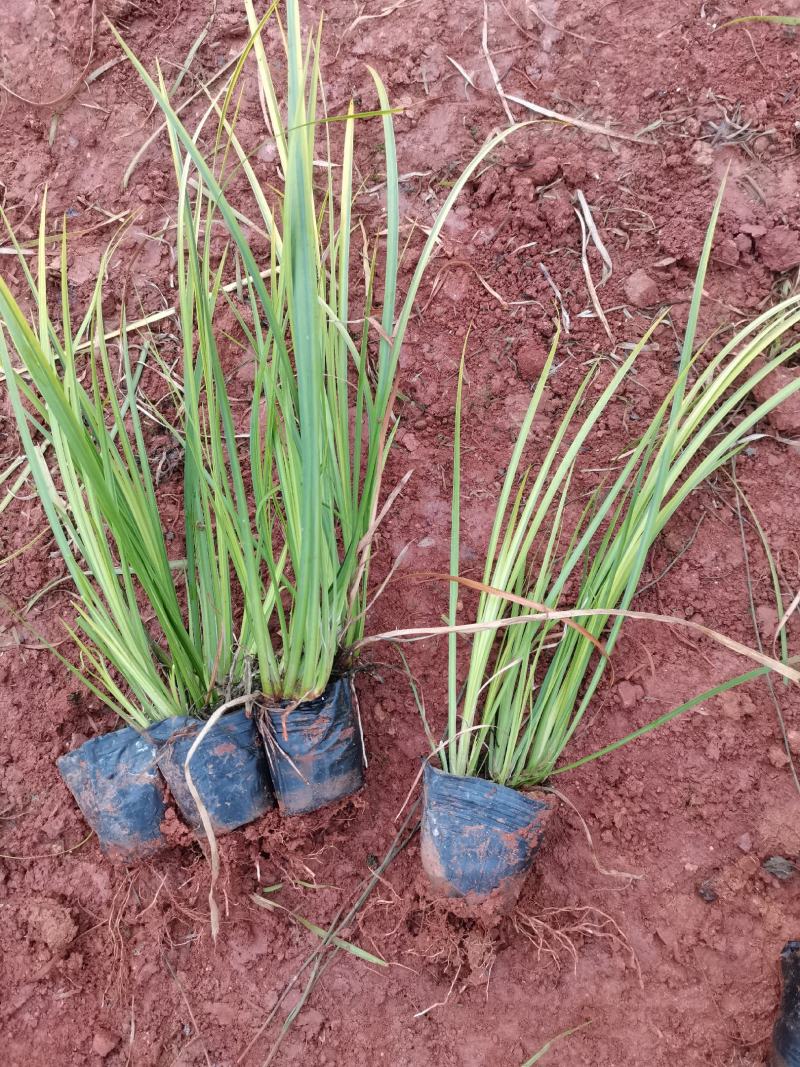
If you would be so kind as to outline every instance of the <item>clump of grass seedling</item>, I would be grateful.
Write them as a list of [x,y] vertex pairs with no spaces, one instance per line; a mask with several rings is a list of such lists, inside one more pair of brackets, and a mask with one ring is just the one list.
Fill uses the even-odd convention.
[[[209,522],[220,533],[243,595],[249,650],[257,661],[261,691],[269,699],[307,701],[323,693],[334,669],[347,664],[350,650],[363,634],[370,559],[375,532],[401,486],[392,487],[383,506],[380,500],[386,458],[397,428],[393,410],[400,353],[416,293],[450,207],[477,166],[510,133],[506,130],[485,145],[454,185],[433,224],[402,301],[397,293],[400,256],[399,179],[390,105],[382,80],[372,71],[379,111],[330,116],[325,112],[319,64],[319,38],[303,40],[297,0],[286,2],[286,27],[281,26],[288,69],[286,100],[278,100],[251,0],[245,0],[259,76],[283,180],[282,193],[271,204],[236,134],[232,103],[242,66],[236,68],[224,100],[212,103],[200,125],[217,118],[217,155],[209,161],[173,110],[163,87],[128,53],[162,111],[169,127],[179,184],[178,267],[183,338],[198,337],[197,347],[186,353],[184,376],[187,409],[206,408],[204,430],[187,439],[187,456],[204,477],[192,480]],[[231,237],[227,257],[236,259],[247,282],[245,300],[225,295],[246,344],[255,355],[256,371],[249,424],[240,441],[226,387],[222,357],[212,324],[219,300],[222,265],[215,265],[209,234],[220,220]],[[368,268],[362,303],[354,305],[351,241],[355,223],[354,144],[356,125],[368,119],[380,119],[386,168],[384,235],[363,252]],[[246,180],[270,248],[269,271],[262,272],[218,172],[228,154]],[[334,159],[331,130],[341,130],[342,153]]]
[[[460,450],[462,374],[457,391],[451,540],[451,584],[448,627],[404,632],[408,635],[449,632],[448,717],[444,740],[435,750],[445,771],[455,775],[484,777],[513,788],[532,787],[633,740],[710,697],[774,669],[796,683],[800,677],[794,669],[699,626],[700,631],[761,665],[704,693],[600,751],[566,765],[559,763],[598,689],[626,616],[661,619],[631,608],[650,549],[659,533],[689,494],[743,448],[755,424],[800,388],[800,378],[789,382],[763,402],[741,412],[757,384],[793,357],[800,346],[795,331],[800,322],[800,298],[792,297],[743,326],[703,367],[694,348],[703,287],[722,195],[721,189],[706,236],[674,384],[639,439],[623,454],[611,487],[599,487],[571,523],[576,498],[571,486],[593,432],[661,320],[655,321],[592,403],[588,400],[596,369],[591,369],[577,390],[538,469],[523,469],[523,454],[535,418],[542,405],[558,344],[557,335],[533,394],[506,469],[480,581],[458,577],[460,570]],[[480,592],[473,623],[465,624],[457,618],[458,585]],[[471,645],[465,677],[458,676],[457,633],[471,633]]]
[[[279,97],[260,33],[278,4],[258,20],[252,0],[243,0],[251,36],[228,79],[191,132],[182,123],[159,72],[152,76],[116,34],[164,117],[177,176],[176,267],[182,360],[180,418],[170,430],[183,455],[184,557],[172,559],[167,547],[137,399],[138,361],[123,318],[115,352],[106,338],[101,282],[116,244],[106,253],[88,309],[76,322],[69,295],[66,236],[62,239],[60,313],[53,318],[47,284],[45,209],[43,204],[36,277],[16,245],[38,316],[31,324],[5,283],[0,283],[0,360],[33,478],[77,595],[77,625],[69,629],[81,656],[73,668],[102,700],[135,726],[205,708],[240,691],[252,674],[255,690],[271,702],[309,700],[324,691],[334,669],[346,667],[364,628],[371,553],[376,530],[403,485],[381,494],[384,466],[397,429],[394,402],[400,352],[416,294],[453,202],[483,159],[519,126],[499,133],[486,144],[455,182],[432,225],[404,297],[399,297],[400,241],[399,181],[391,111],[384,84],[373,70],[376,110],[327,115],[320,72],[319,35],[303,38],[297,0],[287,0],[279,33],[286,59],[286,91]],[[351,258],[358,192],[354,163],[355,127],[381,131],[386,166],[385,213],[371,242]],[[282,186],[264,186],[236,132],[241,82],[247,57],[254,57]],[[253,393],[244,423],[228,391],[229,330],[219,324],[224,314],[256,361]],[[257,252],[232,193],[238,182],[246,187],[267,251]],[[366,262],[363,292],[356,305],[356,266]]]
[[[22,443],[42,506],[70,576],[76,597],[77,621],[67,628],[79,651],[79,663],[70,664],[86,685],[128,723],[139,727],[204,706],[215,696],[220,680],[237,676],[236,647],[248,639],[246,629],[233,624],[227,554],[214,529],[186,521],[186,559],[171,560],[162,526],[136,393],[142,353],[136,357],[123,325],[116,353],[106,343],[102,303],[102,281],[117,245],[112,244],[101,261],[98,279],[83,317],[74,322],[69,298],[66,231],[62,237],[60,260],[60,315],[51,317],[48,284],[45,195],[42,206],[35,276],[19,257],[38,316],[31,324],[0,277],[0,359]],[[217,558],[217,568],[200,568],[199,559]],[[80,355],[86,342],[90,353]]]

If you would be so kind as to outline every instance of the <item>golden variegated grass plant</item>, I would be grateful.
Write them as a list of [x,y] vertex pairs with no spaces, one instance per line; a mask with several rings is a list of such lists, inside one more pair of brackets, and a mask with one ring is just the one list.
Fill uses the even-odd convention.
[[[233,100],[242,65],[237,68],[223,100],[211,103],[200,128],[212,117],[217,120],[217,152],[210,162],[173,110],[162,87],[128,54],[167,119],[178,176],[178,262],[183,340],[197,336],[196,352],[187,352],[184,376],[188,410],[205,406],[206,427],[185,443],[197,469],[210,473],[198,487],[212,525],[221,532],[243,595],[250,650],[257,661],[261,691],[270,698],[308,700],[324,691],[335,664],[363,634],[369,564],[374,533],[382,515],[379,498],[386,457],[396,430],[392,409],[400,353],[417,291],[453,202],[480,163],[512,130],[503,131],[482,148],[454,185],[431,226],[404,298],[398,296],[400,233],[399,180],[391,111],[383,81],[371,70],[380,109],[386,165],[384,234],[364,255],[368,265],[362,304],[353,307],[351,255],[354,190],[354,139],[356,122],[373,116],[353,111],[331,118],[325,113],[319,64],[319,37],[303,40],[297,0],[285,3],[286,25],[280,27],[289,72],[285,108],[278,101],[253,4],[245,0],[262,93],[283,181],[283,194],[271,205],[235,129]],[[230,236],[229,251],[247,282],[247,299],[239,304],[225,296],[257,365],[250,420],[243,447],[238,441],[212,320],[221,289],[222,264],[214,267],[209,236],[219,218]],[[213,164],[231,155],[245,179],[270,248],[269,268],[263,272]],[[339,164],[332,159],[330,129],[335,123],[343,135]]]
[[[449,615],[449,713],[441,760],[444,769],[457,775],[480,775],[512,787],[532,786],[621,746],[714,695],[775,668],[796,681],[797,673],[737,645],[762,665],[709,690],[600,751],[566,765],[557,766],[593,698],[639,585],[649,550],[664,527],[690,493],[744,447],[757,423],[800,388],[800,376],[757,403],[752,399],[755,388],[799,350],[800,296],[785,300],[736,331],[713,358],[699,358],[695,343],[704,282],[722,196],[721,189],[704,242],[675,382],[638,441],[623,453],[611,487],[599,487],[572,526],[567,519],[571,483],[598,423],[645,348],[659,319],[618,367],[593,403],[587,399],[598,368],[591,368],[574,395],[537,470],[523,470],[523,454],[535,417],[542,404],[558,343],[556,338],[535,388],[505,474],[489,541],[482,582],[460,579],[460,584],[480,590],[466,675],[460,687],[456,646],[458,582],[451,583]],[[456,408],[451,541],[451,575],[459,574],[461,375]],[[543,618],[541,609],[567,608],[568,620]]]
[[[123,324],[117,353],[113,355],[104,337],[102,280],[114,247],[106,250],[86,313],[74,323],[68,284],[66,235],[62,234],[60,264],[60,315],[51,317],[45,225],[46,197],[42,200],[36,277],[29,270],[21,249],[19,257],[38,316],[31,323],[0,277],[0,358],[13,411],[38,494],[75,591],[77,625],[67,627],[80,652],[79,663],[70,665],[96,695],[128,722],[139,727],[205,704],[213,692],[212,663],[223,678],[232,668],[234,646],[229,576],[223,548],[213,529],[187,528],[187,543],[193,543],[193,556],[214,555],[221,564],[214,573],[204,573],[182,561],[170,560],[160,518],[136,391],[140,367],[148,352],[132,347]],[[178,586],[186,588],[187,612],[182,609]],[[89,341],[89,356],[79,354]],[[118,402],[119,385],[126,400]],[[115,366],[122,369],[118,383]]]
[[[66,236],[61,241],[61,311],[51,319],[43,203],[36,278],[19,256],[38,315],[30,324],[5,282],[0,281],[0,358],[33,480],[77,594],[77,625],[69,630],[81,653],[73,668],[93,691],[127,721],[138,726],[209,706],[240,682],[251,661],[260,690],[269,698],[298,701],[322,694],[334,668],[363,633],[373,535],[385,509],[380,499],[383,470],[396,430],[392,409],[401,347],[416,295],[448,212],[479,163],[518,126],[505,130],[487,142],[453,186],[429,230],[404,298],[397,295],[400,257],[400,191],[391,111],[384,84],[372,70],[379,111],[326,116],[320,73],[319,36],[302,38],[298,0],[287,0],[280,33],[287,69],[285,98],[279,101],[261,33],[277,4],[258,20],[252,0],[244,0],[251,36],[231,77],[192,133],[180,121],[160,77],[151,76],[118,35],[118,40],[165,116],[178,182],[176,243],[179,323],[183,349],[180,419],[170,430],[184,454],[185,558],[169,559],[135,388],[139,364],[123,321],[116,355],[105,338],[101,285],[110,253],[104,259],[88,309],[76,327],[70,305]],[[382,127],[386,167],[384,231],[362,253],[367,263],[363,300],[354,307],[351,256],[355,218],[354,142],[356,123],[377,116]],[[240,80],[249,55],[255,56],[261,96],[282,179],[280,191],[264,185],[236,132]],[[234,316],[240,346],[250,350],[256,365],[249,419],[243,427],[234,412],[223,362],[233,346],[219,321],[223,309]],[[231,202],[233,181],[243,181],[257,213],[256,224]],[[247,229],[263,233],[266,262],[255,253]],[[212,233],[228,236],[224,253],[212,252]],[[331,130],[340,130],[341,154],[333,159]]]

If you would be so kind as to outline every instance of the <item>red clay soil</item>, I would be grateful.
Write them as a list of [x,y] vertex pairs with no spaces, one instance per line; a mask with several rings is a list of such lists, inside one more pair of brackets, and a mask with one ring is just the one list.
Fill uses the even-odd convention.
[[[402,426],[386,485],[413,466],[415,474],[385,524],[374,569],[376,582],[410,541],[399,575],[376,606],[369,630],[435,621],[445,607],[444,590],[406,576],[447,566],[451,430],[457,366],[466,324],[473,321],[465,407],[465,571],[479,566],[508,450],[551,338],[554,303],[543,264],[572,318],[531,452],[534,461],[591,357],[625,351],[662,304],[672,308],[586,454],[580,482],[587,489],[668,387],[706,224],[723,172],[731,168],[701,322],[703,336],[750,316],[795,285],[800,253],[797,156],[800,41],[793,31],[769,26],[713,30],[749,5],[653,0],[620,2],[489,0],[488,45],[506,92],[652,143],[639,143],[539,121],[495,154],[458,203],[410,328],[401,368]],[[390,964],[382,969],[342,952],[326,970],[276,1056],[278,1064],[518,1067],[556,1033],[588,1022],[545,1056],[548,1065],[763,1065],[778,992],[777,954],[800,931],[800,795],[782,746],[775,699],[790,731],[800,728],[796,694],[761,682],[728,695],[638,743],[556,781],[563,797],[513,919],[490,923],[435,902],[421,879],[417,838],[391,864],[347,936]],[[8,613],[0,618],[0,1012],[4,1063],[34,1067],[262,1064],[279,1028],[260,1029],[276,999],[318,941],[284,913],[257,909],[250,897],[259,887],[284,882],[275,900],[325,927],[388,849],[427,744],[395,650],[373,648],[358,682],[370,760],[367,789],[334,809],[290,821],[273,814],[222,841],[222,933],[215,947],[209,935],[207,863],[172,811],[167,821],[174,847],[140,868],[121,869],[104,860],[55,770],[55,758],[114,722]],[[173,301],[170,233],[156,241],[173,211],[173,170],[163,137],[147,152],[123,191],[124,168],[156,124],[148,98],[99,16],[104,9],[151,68],[158,57],[170,82],[214,9],[214,18],[180,91],[187,93],[226,63],[247,38],[241,0],[98,0],[95,28],[89,1],[0,0],[0,77],[4,84],[0,142],[3,206],[21,238],[32,237],[46,184],[52,216],[69,215],[71,284],[77,303],[89,293],[112,214],[134,210],[137,218],[110,271],[107,313],[112,320],[127,284],[129,310],[155,311]],[[382,71],[395,104],[405,219],[427,223],[477,145],[507,121],[482,52],[483,6],[474,0],[364,4],[330,0],[323,67],[332,112],[354,98],[375,105],[367,63]],[[654,548],[638,605],[703,621],[752,645],[756,626],[768,648],[778,621],[767,560],[746,514],[744,552],[732,483],[724,474],[695,495]],[[586,754],[743,668],[741,660],[703,640],[639,623],[629,627],[572,751]],[[737,462],[738,479],[765,531],[788,602],[800,584],[797,451],[800,411],[784,410]],[[3,593],[19,608],[64,570],[28,486],[0,515],[0,547]],[[613,276],[599,292],[614,340],[591,313],[573,197],[584,193],[613,261]],[[431,643],[407,651],[435,728],[442,727],[446,649]],[[35,601],[27,620],[48,638],[61,640],[70,604],[61,585]],[[380,211],[378,132],[361,126],[362,210]],[[265,136],[252,75],[243,102],[240,138],[255,145]],[[164,526],[180,537],[180,472],[164,484]],[[0,470],[19,452],[5,395],[0,400]],[[20,268],[3,255],[4,276],[20,291]],[[268,143],[257,160],[267,178],[271,161]]]

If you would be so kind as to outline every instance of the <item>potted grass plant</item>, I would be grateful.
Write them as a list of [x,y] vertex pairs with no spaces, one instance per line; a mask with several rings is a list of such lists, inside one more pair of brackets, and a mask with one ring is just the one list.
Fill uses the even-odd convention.
[[[453,202],[482,160],[518,127],[503,131],[486,143],[453,186],[432,224],[403,299],[399,298],[400,233],[399,182],[391,109],[383,83],[372,70],[379,111],[327,115],[319,65],[319,37],[303,39],[297,0],[287,0],[280,29],[287,69],[286,100],[278,100],[253,3],[245,1],[253,49],[283,187],[269,194],[237,136],[233,100],[242,65],[237,68],[226,93],[212,101],[198,129],[191,134],[176,115],[161,84],[127,53],[167,119],[179,185],[178,250],[182,336],[198,342],[187,354],[184,377],[187,407],[204,403],[209,418],[206,433],[185,441],[199,469],[214,471],[207,485],[197,485],[235,573],[249,627],[247,649],[258,677],[256,715],[280,809],[289,815],[311,811],[356,791],[363,783],[364,746],[353,680],[353,649],[363,635],[371,551],[376,530],[405,482],[392,486],[382,499],[382,475],[397,426],[393,408],[401,347],[417,291]],[[358,121],[381,118],[386,175],[380,239],[363,243],[358,259],[367,265],[357,286],[350,259],[355,219],[354,136]],[[239,342],[253,355],[255,372],[247,426],[236,425],[213,318],[223,298],[239,329]],[[224,159],[244,182],[268,247],[267,270],[252,249],[240,211],[231,203]],[[220,222],[230,237],[227,253],[245,280],[244,299],[223,291],[211,241],[212,227]],[[213,154],[197,146],[206,123],[217,126]],[[339,152],[334,160],[332,134],[338,135]]]
[[[703,364],[695,353],[695,337],[706,268],[723,190],[719,191],[698,272],[675,383],[637,442],[623,452],[610,487],[597,488],[588,504],[574,505],[571,483],[596,425],[637,361],[656,325],[651,327],[591,404],[587,399],[597,368],[592,368],[576,392],[537,470],[523,470],[523,455],[533,422],[542,404],[558,343],[557,336],[533,393],[507,467],[488,544],[482,581],[451,577],[448,626],[426,631],[395,631],[394,638],[442,631],[449,634],[448,716],[443,743],[430,742],[441,766],[425,761],[421,859],[431,883],[445,895],[496,899],[504,907],[514,901],[537,850],[554,798],[545,789],[554,777],[622,746],[712,696],[773,669],[797,683],[796,670],[762,656],[702,627],[697,628],[760,663],[756,668],[714,688],[595,753],[566,763],[562,759],[601,681],[625,617],[629,615],[650,546],[687,496],[744,446],[754,425],[800,387],[798,377],[757,405],[750,400],[757,385],[797,353],[800,297],[789,298],[737,331],[715,356]],[[461,375],[456,404],[450,574],[459,576]],[[473,621],[465,626],[456,618],[460,585],[480,592]],[[458,674],[457,633],[471,633],[471,646],[464,676]]]
[[[133,336],[125,321],[108,333],[103,317],[103,278],[123,235],[106,251],[88,307],[77,317],[70,298],[66,228],[61,243],[59,299],[48,292],[46,197],[42,209],[35,275],[4,216],[35,312],[31,321],[0,278],[0,363],[32,476],[76,596],[77,620],[69,629],[78,659],[61,658],[126,725],[60,758],[59,769],[108,854],[127,861],[160,847],[164,798],[159,768],[190,824],[218,834],[257,816],[274,804],[269,768],[284,812],[308,811],[359,788],[363,747],[352,682],[352,650],[363,631],[371,548],[376,528],[402,486],[381,497],[382,470],[397,427],[392,408],[402,341],[419,285],[452,204],[481,161],[518,126],[489,140],[450,191],[427,236],[403,301],[397,296],[400,253],[399,183],[390,107],[383,84],[374,72],[379,111],[329,116],[324,113],[317,38],[303,42],[297,0],[288,0],[281,32],[287,70],[285,101],[277,99],[261,31],[274,6],[259,21],[251,0],[244,0],[251,36],[228,83],[191,132],[179,120],[160,77],[152,78],[119,37],[119,41],[165,115],[178,183],[176,250],[182,374],[166,367],[152,338]],[[148,359],[172,385],[178,414],[173,422],[150,410],[183,456],[184,545],[167,546],[141,411],[139,380]],[[366,266],[358,310],[353,306],[354,136],[357,121],[376,117],[382,122],[386,166],[384,238],[360,250]],[[236,133],[236,96],[246,59],[255,55],[261,92],[278,154],[282,191],[263,185]],[[230,394],[226,360],[243,346],[252,352],[256,369],[248,417],[242,422]],[[237,182],[246,186],[258,223],[231,202]],[[332,126],[341,131],[340,157],[332,158]],[[227,235],[225,250],[212,249],[212,232]]]
[[[134,357],[123,322],[114,359],[106,341],[102,309],[102,283],[98,280],[84,315],[74,323],[69,297],[66,236],[60,243],[60,315],[52,318],[49,308],[45,196],[42,204],[36,277],[17,246],[37,318],[32,325],[0,277],[0,366],[39,498],[72,583],[77,609],[76,623],[66,627],[78,651],[77,663],[58,655],[95,695],[123,720],[125,728],[92,739],[59,760],[59,769],[108,855],[124,861],[147,855],[163,843],[159,826],[164,810],[164,796],[156,764],[157,746],[242,685],[244,664],[236,649],[249,640],[247,624],[236,626],[231,609],[231,586],[225,545],[212,526],[200,524],[190,508],[184,525],[185,559],[171,559],[162,525],[137,393],[139,377],[150,355],[147,344]],[[274,806],[266,763],[242,716],[232,716],[221,731],[231,748],[226,759],[212,759],[214,783],[205,776],[205,799],[220,833]],[[104,277],[114,244],[101,260],[99,279]],[[111,362],[120,367],[118,381]],[[193,477],[187,465],[187,487]]]

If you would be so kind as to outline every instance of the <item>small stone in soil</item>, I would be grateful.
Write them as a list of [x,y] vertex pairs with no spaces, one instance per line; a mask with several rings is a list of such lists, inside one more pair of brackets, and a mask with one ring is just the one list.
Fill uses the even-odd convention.
[[92,1044],[92,1052],[102,1058],[106,1058],[117,1046],[120,1040],[118,1036],[103,1028],[99,1028],[95,1033]]
[[789,270],[800,264],[800,232],[786,226],[779,226],[772,229],[762,237],[757,240],[757,248],[760,259],[770,270],[777,272]]
[[533,381],[538,379],[546,360],[547,354],[545,350],[539,346],[526,344],[517,353],[515,358],[520,378],[527,381]]
[[536,162],[530,172],[530,176],[536,186],[540,186],[549,184],[557,178],[559,173],[559,163],[557,159],[551,156]]
[[737,847],[744,853],[748,853],[752,851],[753,845],[752,838],[749,833],[743,833],[737,840]]
[[699,896],[707,903],[715,903],[718,899],[718,895],[709,880],[705,881],[699,886],[697,891]]
[[781,880],[787,880],[792,877],[797,871],[797,865],[785,858],[780,856],[771,856],[762,864],[763,870]]
[[739,250],[735,242],[729,238],[725,238],[720,241],[714,251],[714,257],[716,261],[727,266],[733,266],[737,265],[739,258]]
[[634,707],[644,694],[642,687],[634,684],[624,679],[617,687],[617,690],[623,705],[626,708]]
[[697,140],[693,144],[689,152],[689,156],[692,162],[699,167],[704,168],[711,168],[714,163],[714,150],[711,145],[706,142],[701,140]]
[[643,269],[639,269],[629,276],[624,285],[625,296],[628,303],[637,308],[645,308],[655,306],[659,301],[659,290],[656,283]]
[[781,769],[787,766],[789,762],[789,758],[786,753],[784,748],[779,745],[775,744],[769,747],[767,756],[771,765],[777,769]]

